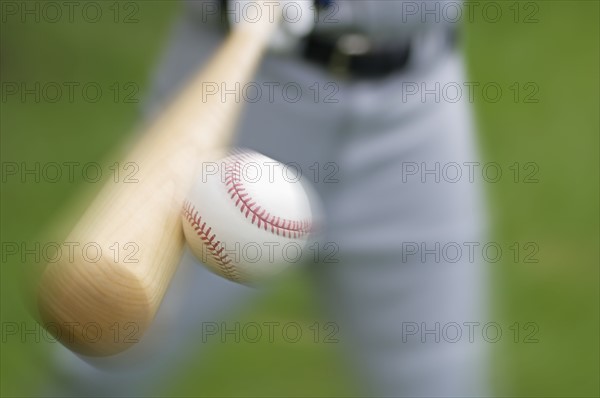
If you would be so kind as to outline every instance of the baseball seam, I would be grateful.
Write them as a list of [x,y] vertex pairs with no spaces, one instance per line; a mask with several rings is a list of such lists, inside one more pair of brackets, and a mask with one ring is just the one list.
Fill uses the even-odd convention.
[[216,233],[211,235],[212,227],[207,227],[206,222],[202,222],[202,218],[199,213],[191,202],[185,201],[182,211],[184,216],[208,249],[211,255],[220,267],[226,277],[232,280],[238,281],[240,280],[240,276],[235,267],[230,264],[231,260],[226,253],[222,252],[226,249],[221,243],[221,241],[216,240]]
[[248,158],[245,153],[237,153],[226,165],[225,182],[231,199],[235,201],[235,205],[246,218],[250,220],[252,224],[267,231],[270,229],[273,234],[289,238],[299,238],[310,233],[312,226],[309,220],[302,221],[286,219],[273,215],[257,203],[246,190],[241,178],[240,172],[237,161],[245,162]]

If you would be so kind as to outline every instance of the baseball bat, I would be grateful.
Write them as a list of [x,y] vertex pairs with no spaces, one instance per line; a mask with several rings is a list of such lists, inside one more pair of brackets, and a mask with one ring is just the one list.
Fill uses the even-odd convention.
[[[61,343],[77,353],[90,356],[106,356],[119,353],[137,342],[152,322],[181,257],[184,243],[180,214],[184,198],[203,161],[215,159],[223,153],[231,139],[241,106],[239,101],[221,101],[220,95],[213,95],[215,86],[223,84],[230,89],[239,83],[242,87],[252,78],[280,17],[265,12],[261,19],[236,26],[204,69],[198,73],[148,129],[123,162],[133,162],[138,166],[137,183],[128,184],[109,182],[103,187],[71,231],[64,242],[77,242],[94,253],[77,250],[73,257],[48,264],[41,277],[38,288],[38,306],[42,323]],[[98,261],[96,252],[102,253]]]

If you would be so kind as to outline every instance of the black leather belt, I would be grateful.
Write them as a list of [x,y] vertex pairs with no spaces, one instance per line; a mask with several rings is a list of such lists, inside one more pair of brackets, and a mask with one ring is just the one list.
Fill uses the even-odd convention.
[[[336,40],[319,36],[314,33],[305,39],[303,51],[304,58],[323,67],[338,76],[357,79],[376,79],[383,78],[393,73],[400,72],[407,68],[413,52],[410,41],[394,48],[387,48],[383,50],[372,49],[367,37],[355,34],[346,35]],[[456,29],[448,29],[446,38],[449,49],[456,43]]]
[[360,35],[346,35],[337,40],[322,37],[312,34],[305,39],[303,54],[304,58],[329,70],[335,74],[350,78],[369,79],[383,78],[406,67],[410,58],[411,49],[409,42],[393,50],[379,51],[371,49],[367,38]]

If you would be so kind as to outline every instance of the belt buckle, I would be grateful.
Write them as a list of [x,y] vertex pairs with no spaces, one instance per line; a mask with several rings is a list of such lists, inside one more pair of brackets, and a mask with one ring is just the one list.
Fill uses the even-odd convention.
[[329,69],[331,73],[345,79],[351,76],[350,63],[352,57],[362,56],[368,54],[372,49],[372,44],[367,36],[359,33],[344,34],[338,39],[329,60]]

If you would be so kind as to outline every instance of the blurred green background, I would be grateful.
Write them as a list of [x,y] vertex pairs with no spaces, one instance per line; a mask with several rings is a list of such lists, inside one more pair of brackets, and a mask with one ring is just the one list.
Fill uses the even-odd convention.
[[[534,82],[539,86],[538,103],[474,101],[485,161],[505,164],[535,162],[539,167],[538,184],[515,183],[509,178],[487,185],[494,224],[494,240],[508,245],[512,242],[537,242],[539,263],[529,264],[507,260],[494,265],[494,319],[503,324],[534,322],[539,325],[538,344],[515,343],[506,337],[494,346],[493,384],[499,396],[599,396],[599,387],[599,157],[599,36],[600,17],[598,1],[541,1],[520,3],[537,5],[537,23],[515,23],[510,15],[493,24],[480,19],[462,26],[471,82],[498,82],[505,88],[516,82]],[[105,88],[116,82],[134,82],[141,89],[133,97],[142,100],[153,67],[179,5],[172,1],[138,2],[137,23],[121,23],[127,10],[122,8],[118,23],[107,17],[96,23],[76,22],[26,23],[3,16],[0,43],[0,71],[4,93],[7,82],[98,82]],[[186,366],[166,391],[172,395],[241,396],[325,396],[350,394],[355,391],[334,346],[324,344],[215,344]],[[2,97],[0,118],[2,162],[101,162],[137,122],[141,103],[114,102],[107,94],[97,103],[60,101],[56,103],[21,101],[18,96]],[[33,241],[70,199],[87,185],[78,173],[74,182],[27,184],[11,179],[1,185],[1,241]],[[0,383],[2,396],[36,396],[48,380],[48,344],[35,344],[9,340],[1,344]],[[295,273],[258,302],[252,304],[243,317],[253,321],[294,320],[309,326],[318,316],[308,282]],[[31,322],[20,292],[18,277],[22,264],[4,260],[1,266],[1,322]],[[223,372],[236,382],[222,383]],[[131,91],[120,88],[121,97]]]

